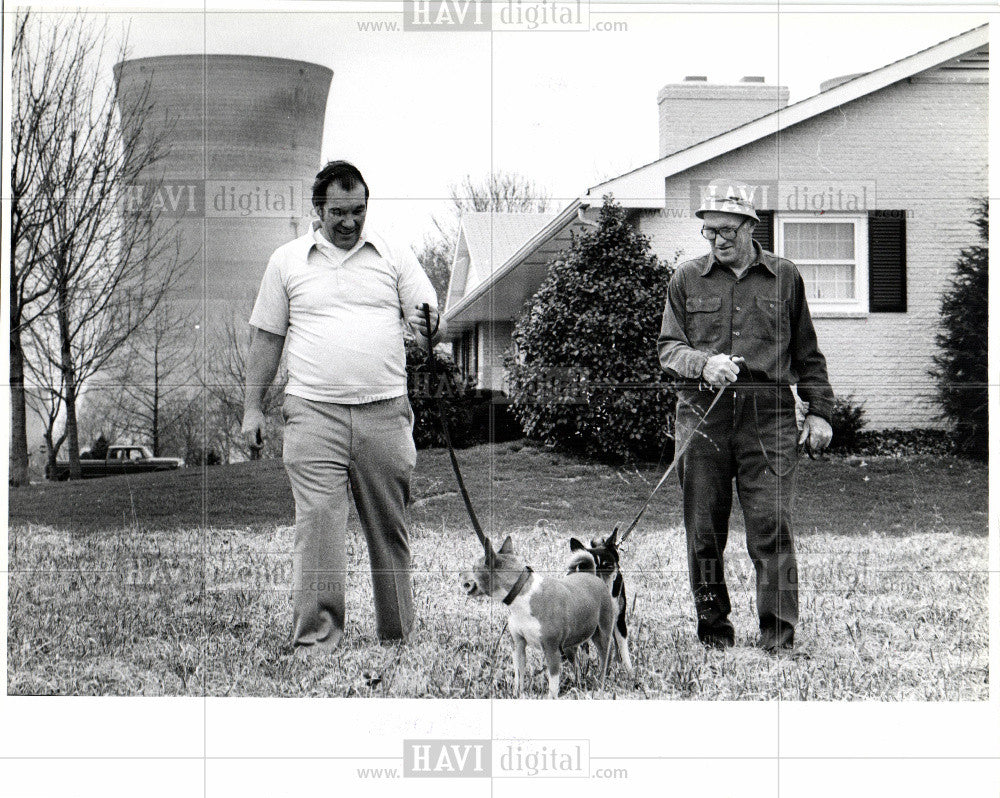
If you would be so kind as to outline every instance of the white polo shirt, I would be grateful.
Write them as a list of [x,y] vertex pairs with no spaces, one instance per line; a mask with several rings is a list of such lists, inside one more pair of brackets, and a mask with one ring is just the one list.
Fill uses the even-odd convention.
[[289,378],[286,393],[310,400],[346,404],[360,404],[406,395],[404,335],[404,311],[426,302],[436,309],[436,293],[413,252],[408,247],[392,245],[366,225],[356,246],[349,251],[339,250],[322,235],[316,222],[311,232],[278,248],[269,260],[250,319],[251,326],[286,337],[285,348]]

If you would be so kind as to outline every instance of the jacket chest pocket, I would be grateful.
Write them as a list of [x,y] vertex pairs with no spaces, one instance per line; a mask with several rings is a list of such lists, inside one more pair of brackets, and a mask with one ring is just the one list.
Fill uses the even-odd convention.
[[789,301],[772,297],[765,297],[757,296],[755,300],[755,310],[753,322],[753,334],[761,340],[787,342],[790,337]]
[[710,348],[717,345],[723,334],[723,327],[722,298],[718,296],[696,296],[687,298],[685,303],[686,315],[686,331],[691,345],[697,348]]

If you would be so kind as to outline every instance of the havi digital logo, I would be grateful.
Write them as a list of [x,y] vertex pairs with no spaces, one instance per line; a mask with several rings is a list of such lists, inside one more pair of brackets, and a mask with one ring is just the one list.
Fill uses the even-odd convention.
[[444,778],[451,777],[473,778],[491,776],[491,740],[473,739],[468,740],[442,739],[404,739],[404,777]]
[[491,0],[404,0],[404,31],[487,31],[491,30],[530,31],[590,31],[590,0]]
[[492,29],[492,13],[490,3],[485,0],[404,0],[404,31],[462,30],[471,31],[483,30],[487,31]]

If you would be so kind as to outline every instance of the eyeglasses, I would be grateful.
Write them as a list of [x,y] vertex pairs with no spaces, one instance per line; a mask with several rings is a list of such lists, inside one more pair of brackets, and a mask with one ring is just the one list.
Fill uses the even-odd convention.
[[727,241],[731,241],[735,239],[739,230],[745,223],[745,220],[735,227],[726,227],[718,228],[702,227],[701,234],[704,238],[710,241],[714,241],[718,235]]

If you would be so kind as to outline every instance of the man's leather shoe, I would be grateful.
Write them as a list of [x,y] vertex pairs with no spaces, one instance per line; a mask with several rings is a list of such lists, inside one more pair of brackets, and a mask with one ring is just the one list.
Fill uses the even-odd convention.
[[733,626],[727,621],[709,626],[699,626],[698,631],[698,637],[701,643],[708,648],[723,649],[733,647],[735,636]]
[[700,642],[707,648],[718,649],[725,649],[734,647],[734,638],[730,635],[709,633],[700,638]]
[[770,628],[762,629],[757,645],[761,648],[769,653],[777,653],[780,651],[791,651],[794,647],[794,629],[784,625],[780,630]]

